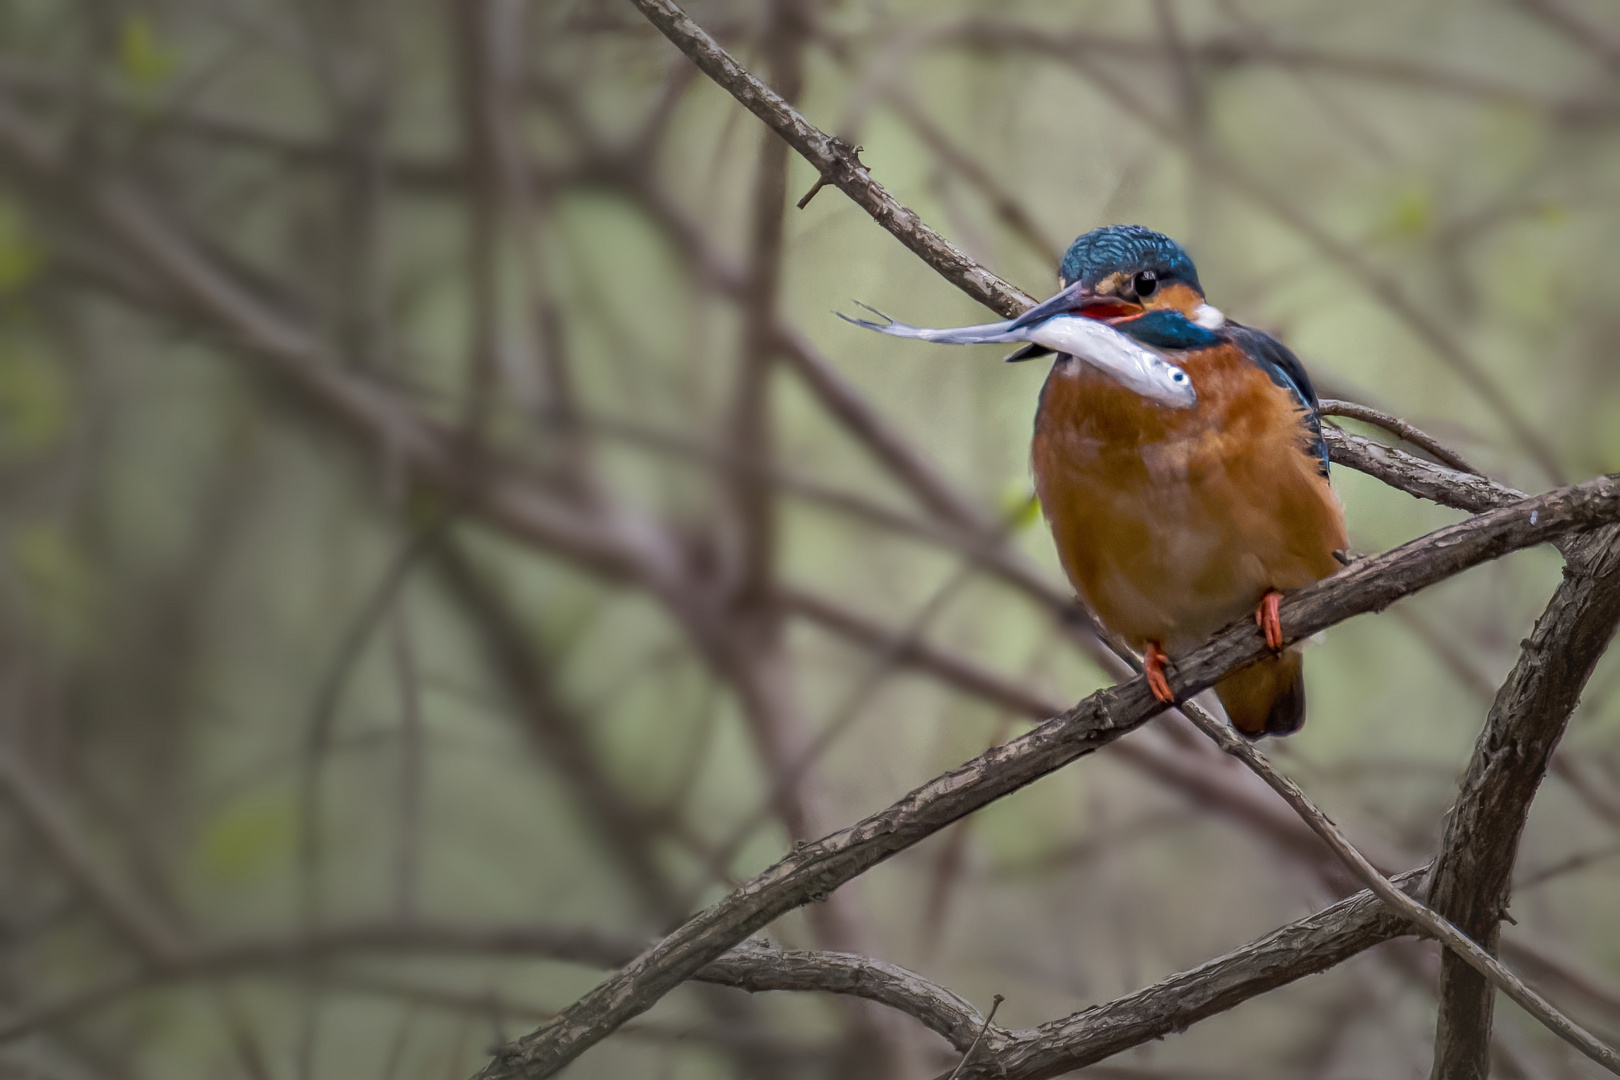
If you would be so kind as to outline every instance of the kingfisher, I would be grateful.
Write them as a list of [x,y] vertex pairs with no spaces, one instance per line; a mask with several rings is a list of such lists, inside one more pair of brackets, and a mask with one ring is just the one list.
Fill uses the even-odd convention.
[[955,330],[927,330],[888,321],[849,320],[884,333],[950,343],[1027,341],[1008,361],[1057,354],[1039,397],[1031,453],[1036,492],[1069,581],[1102,622],[1143,654],[1148,687],[1159,701],[1175,702],[1164,672],[1169,659],[1251,612],[1272,654],[1221,679],[1214,689],[1235,728],[1251,738],[1296,732],[1306,717],[1302,658],[1297,647],[1284,649],[1278,611],[1281,596],[1338,571],[1348,545],[1341,503],[1333,492],[1315,388],[1299,359],[1276,338],[1228,319],[1207,302],[1193,261],[1179,244],[1159,232],[1137,225],[1110,225],[1084,233],[1069,247],[1061,264],[1061,292],[1012,320]]

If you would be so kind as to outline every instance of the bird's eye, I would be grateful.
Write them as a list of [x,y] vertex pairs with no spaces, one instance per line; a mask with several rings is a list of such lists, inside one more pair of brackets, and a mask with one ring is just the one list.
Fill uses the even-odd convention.
[[1154,293],[1158,284],[1156,272],[1149,270],[1144,270],[1135,275],[1133,282],[1133,287],[1138,297],[1145,299]]

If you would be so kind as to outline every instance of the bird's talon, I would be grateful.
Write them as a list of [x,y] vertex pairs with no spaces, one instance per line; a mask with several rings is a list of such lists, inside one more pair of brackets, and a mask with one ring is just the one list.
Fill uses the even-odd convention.
[[1164,673],[1164,667],[1168,658],[1157,643],[1149,643],[1144,654],[1144,673],[1150,691],[1156,699],[1166,704],[1174,704],[1175,699]]
[[1275,652],[1283,650],[1284,640],[1280,623],[1280,602],[1282,594],[1276,590],[1268,590],[1262,599],[1256,612],[1255,619],[1263,634],[1268,647]]

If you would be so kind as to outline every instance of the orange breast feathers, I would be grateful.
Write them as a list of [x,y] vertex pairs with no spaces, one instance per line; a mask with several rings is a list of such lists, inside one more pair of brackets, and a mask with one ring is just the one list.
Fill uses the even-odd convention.
[[1252,613],[1267,590],[1295,590],[1339,569],[1334,552],[1348,547],[1341,507],[1312,452],[1302,407],[1234,345],[1223,345],[1187,355],[1183,363],[1199,393],[1196,407],[1181,410],[1158,407],[1073,359],[1056,364],[1041,393],[1032,456],[1038,494],[1068,577],[1105,623],[1139,649],[1152,641],[1175,653],[1197,643],[1221,627]]

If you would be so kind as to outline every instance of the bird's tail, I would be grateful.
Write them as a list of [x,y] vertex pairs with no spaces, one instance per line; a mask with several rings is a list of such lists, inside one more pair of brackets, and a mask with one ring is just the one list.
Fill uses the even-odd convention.
[[1216,692],[1236,729],[1252,739],[1268,735],[1286,735],[1298,730],[1304,722],[1306,702],[1303,675],[1303,658],[1298,651],[1290,650],[1233,672],[1215,686]]

